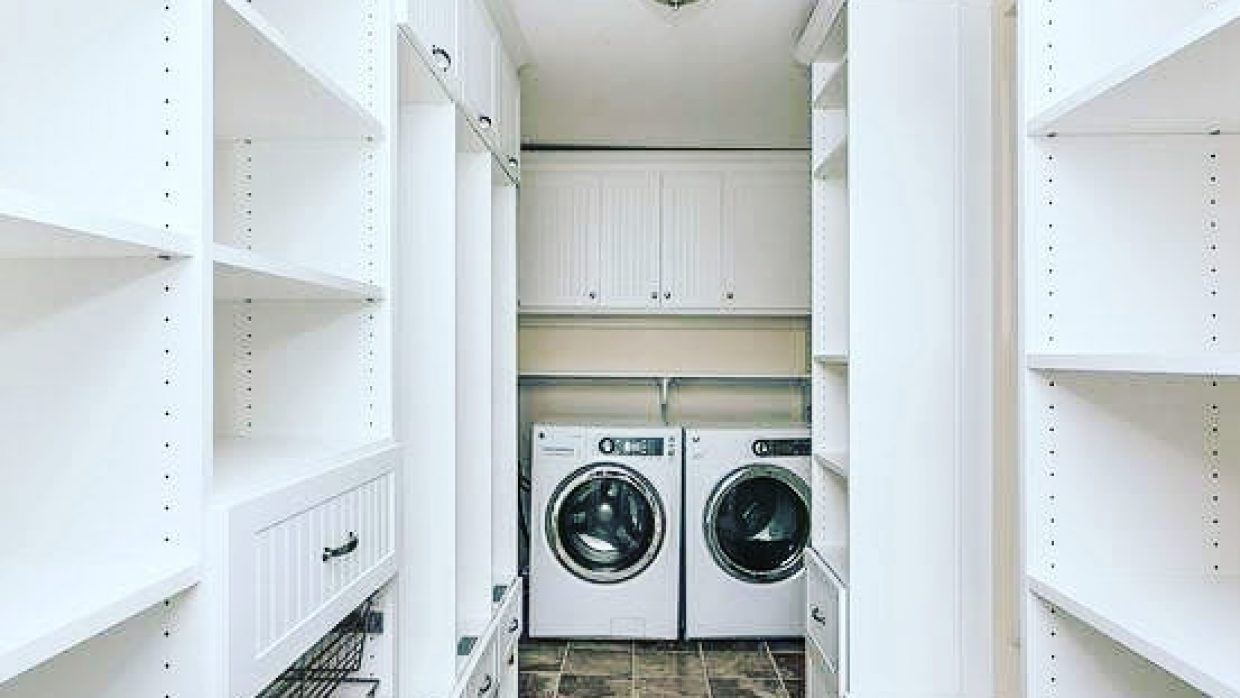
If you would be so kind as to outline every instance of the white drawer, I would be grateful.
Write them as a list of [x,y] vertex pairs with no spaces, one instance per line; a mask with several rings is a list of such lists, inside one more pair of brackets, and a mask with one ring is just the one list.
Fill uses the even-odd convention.
[[522,588],[523,579],[518,576],[505,593],[498,612],[499,621],[496,632],[498,640],[498,645],[501,649],[500,656],[501,662],[505,662],[510,652],[515,652],[516,644],[521,636],[524,625],[522,618],[523,595]]
[[812,548],[806,555],[806,620],[807,634],[834,679],[834,695],[846,693],[847,651],[847,589]]
[[498,663],[496,638],[492,637],[483,650],[479,660],[467,682],[464,693],[460,698],[493,698],[498,694],[499,686]]
[[225,511],[228,612],[229,695],[254,695],[393,575],[396,562],[395,520],[399,447],[388,445],[359,452],[319,476],[245,502]]

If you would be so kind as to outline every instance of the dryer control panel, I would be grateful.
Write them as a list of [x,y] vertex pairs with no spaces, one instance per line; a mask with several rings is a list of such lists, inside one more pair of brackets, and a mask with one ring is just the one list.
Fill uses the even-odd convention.
[[668,450],[667,440],[663,438],[617,437],[602,437],[598,443],[598,449],[600,453],[607,455],[634,456],[647,456],[662,457]]
[[760,457],[805,457],[811,455],[811,439],[765,439],[754,441],[752,445],[753,455]]

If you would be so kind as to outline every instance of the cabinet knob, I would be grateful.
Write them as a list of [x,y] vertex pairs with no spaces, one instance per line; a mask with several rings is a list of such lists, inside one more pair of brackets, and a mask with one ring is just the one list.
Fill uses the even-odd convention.
[[515,157],[509,157],[507,162],[511,168],[517,168],[519,165],[519,160]]
[[480,115],[478,119],[481,128],[490,130],[492,126],[492,121],[491,117],[484,115]]
[[670,300],[673,294],[669,291],[664,293],[664,298]]
[[653,300],[658,300],[659,296],[658,292],[653,290],[650,294],[650,298]]
[[493,678],[490,674],[486,674],[483,682],[478,691],[478,695],[481,696],[485,695],[490,692],[494,682]]
[[734,292],[730,291],[728,291],[725,295],[727,300],[733,300],[735,296]]
[[432,55],[436,60],[437,65],[441,70],[445,72],[449,70],[451,66],[452,60],[450,53],[446,50],[438,46],[432,46]]
[[588,293],[588,297],[592,300],[597,298],[597,294],[595,291],[591,291]]
[[520,627],[520,622],[517,618],[513,618],[510,622],[508,626],[508,630],[509,634],[517,632]]

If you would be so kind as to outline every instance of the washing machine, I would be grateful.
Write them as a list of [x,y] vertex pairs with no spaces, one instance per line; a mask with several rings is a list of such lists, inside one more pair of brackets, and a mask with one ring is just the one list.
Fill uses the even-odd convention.
[[535,637],[676,639],[679,627],[679,586],[681,565],[682,435],[680,428],[535,425],[532,434],[532,465],[529,633]]
[[810,434],[807,428],[690,428],[685,430],[685,634],[690,638],[797,637],[803,635],[805,582],[802,559],[810,540],[811,519],[810,498],[811,458]]

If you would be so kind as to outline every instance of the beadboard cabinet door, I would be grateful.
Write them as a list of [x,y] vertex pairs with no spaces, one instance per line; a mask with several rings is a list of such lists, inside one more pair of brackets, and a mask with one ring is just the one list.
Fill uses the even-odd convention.
[[529,172],[523,179],[523,200],[520,210],[519,279],[519,305],[523,308],[587,308],[599,304],[598,267],[600,196],[599,178],[596,174],[576,172]]
[[607,173],[600,175],[599,266],[599,300],[602,305],[612,308],[647,309],[660,307],[660,223],[659,219],[660,179],[657,173],[639,171]]
[[471,115],[485,125],[489,124],[494,129],[496,119],[495,72],[496,65],[495,52],[499,50],[497,36],[488,13],[480,0],[459,0],[458,13],[462,51],[462,69],[463,93],[466,104],[475,112]]
[[723,261],[722,204],[724,176],[720,171],[699,172],[665,172],[662,179],[661,292],[662,307],[672,309],[695,309],[706,310],[719,308],[723,298]]
[[809,312],[810,284],[810,214],[809,191],[804,171],[790,168],[784,171],[750,171],[729,173],[725,186],[722,245],[724,269],[723,304],[725,308],[741,310],[790,311]]
[[436,65],[447,74],[454,75],[458,59],[457,25],[458,25],[457,0],[408,0],[408,9],[409,21],[414,34],[426,50],[436,61]]

